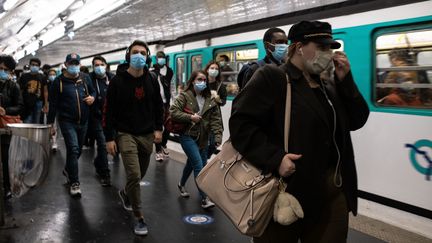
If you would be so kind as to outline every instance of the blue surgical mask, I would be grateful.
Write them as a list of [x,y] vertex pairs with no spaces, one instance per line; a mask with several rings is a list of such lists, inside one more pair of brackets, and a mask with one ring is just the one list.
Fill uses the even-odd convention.
[[32,73],[36,73],[39,72],[40,68],[37,66],[32,66],[34,65],[30,66],[30,70]]
[[281,62],[285,57],[287,53],[288,47],[288,45],[286,44],[276,44],[274,45],[275,49],[272,53],[273,58],[278,61]]
[[138,69],[143,69],[146,64],[146,56],[143,55],[139,53],[135,54],[130,55],[130,64],[133,68]]
[[67,68],[67,72],[72,75],[74,76],[78,74],[79,74],[80,70],[80,66],[78,65],[69,65]]
[[196,90],[197,91],[201,92],[202,91],[207,87],[206,82],[202,81],[204,82],[198,82],[194,83],[194,86]]
[[57,75],[49,75],[48,78],[48,80],[52,82],[53,81],[55,80],[56,76]]
[[105,75],[106,71],[106,70],[105,66],[96,66],[94,72],[95,70],[96,75],[101,76]]
[[226,64],[226,62],[224,61],[220,61],[219,63],[221,67],[225,66]]
[[4,71],[5,70],[0,70],[0,80],[8,80],[9,79],[9,75],[8,72]]
[[157,61],[160,66],[162,66],[166,64],[166,59],[164,58],[158,58]]

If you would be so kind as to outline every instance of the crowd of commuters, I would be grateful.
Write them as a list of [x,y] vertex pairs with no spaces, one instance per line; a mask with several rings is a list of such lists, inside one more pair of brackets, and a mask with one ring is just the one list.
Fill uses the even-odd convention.
[[[170,157],[166,144],[171,133],[163,126],[168,118],[184,125],[184,130],[177,135],[187,160],[177,186],[181,197],[191,197],[185,186],[191,174],[196,178],[211,156],[217,153],[222,141],[223,126],[221,109],[227,102],[227,84],[235,80],[228,55],[222,55],[208,63],[203,70],[194,70],[178,96],[174,97],[171,92],[171,85],[175,78],[168,64],[168,58],[162,50],[156,53],[156,63],[151,67],[151,54],[146,42],[136,40],[125,51],[125,63],[118,67],[115,75],[110,72],[108,64],[103,56],[93,57],[90,73],[87,67],[81,66],[81,57],[75,53],[67,54],[61,73],[44,65],[41,71],[41,61],[36,58],[30,60],[28,68],[15,83],[12,78],[16,63],[10,56],[0,56],[0,115],[22,115],[24,122],[52,124],[53,149],[58,149],[57,136],[60,130],[65,142],[66,158],[63,172],[72,197],[81,197],[78,163],[84,144],[92,140],[96,141],[97,151],[94,161],[95,171],[102,186],[110,186],[111,182],[108,155],[116,156],[120,153],[126,176],[126,183],[118,193],[124,209],[131,212],[136,220],[134,231],[138,236],[149,233],[142,208],[140,182],[145,175],[155,146],[155,160],[161,163]],[[348,212],[357,213],[357,185],[354,159],[350,131],[358,129],[364,125],[369,113],[368,106],[355,85],[347,56],[341,52],[332,52],[341,45],[333,39],[331,26],[327,23],[316,21],[303,21],[292,26],[287,35],[281,28],[270,28],[264,33],[263,42],[266,52],[264,59],[244,65],[237,78],[241,91],[234,100],[229,126],[233,146],[253,164],[267,173],[283,178],[288,184],[287,190],[298,199],[305,213],[305,218],[285,227],[272,220],[262,236],[254,238],[254,242],[327,242],[346,242],[348,226]],[[289,141],[289,154],[284,149],[283,126],[287,85],[286,76],[292,84],[292,114]],[[209,209],[215,204],[198,188],[202,208]],[[6,192],[10,191],[7,174],[7,152],[3,157]],[[2,139],[2,150],[7,151],[9,136]]]

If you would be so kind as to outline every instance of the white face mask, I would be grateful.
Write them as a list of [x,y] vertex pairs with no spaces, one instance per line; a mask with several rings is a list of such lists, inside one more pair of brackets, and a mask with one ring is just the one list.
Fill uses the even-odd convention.
[[[317,75],[327,70],[328,71],[333,71],[334,69],[334,65],[332,57],[333,57],[333,53],[331,50],[325,51],[321,51],[317,50],[316,49],[314,58],[311,60],[304,59],[304,66],[306,71],[311,74],[315,74]],[[300,49],[302,56],[303,54],[302,49]]]
[[209,69],[208,72],[209,76],[213,77],[217,77],[219,73],[220,72],[216,69]]

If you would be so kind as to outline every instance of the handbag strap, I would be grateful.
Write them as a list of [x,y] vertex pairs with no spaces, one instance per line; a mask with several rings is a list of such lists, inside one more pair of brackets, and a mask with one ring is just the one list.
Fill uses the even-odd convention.
[[286,74],[287,86],[286,102],[285,109],[285,114],[284,133],[284,148],[286,153],[288,153],[288,143],[290,126],[291,108],[291,98],[292,94],[291,93],[291,83],[288,74]]

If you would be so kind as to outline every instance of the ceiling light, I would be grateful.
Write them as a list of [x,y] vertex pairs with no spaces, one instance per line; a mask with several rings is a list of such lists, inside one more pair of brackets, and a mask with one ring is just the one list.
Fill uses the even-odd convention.
[[8,11],[12,9],[18,1],[19,0],[6,0],[3,4],[3,9],[6,11]]

